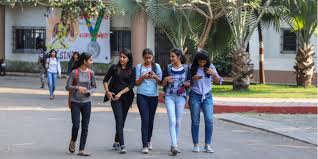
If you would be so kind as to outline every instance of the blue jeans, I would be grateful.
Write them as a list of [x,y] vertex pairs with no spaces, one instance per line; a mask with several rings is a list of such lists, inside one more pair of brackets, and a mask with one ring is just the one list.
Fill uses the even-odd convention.
[[148,143],[152,141],[151,140],[153,129],[154,120],[156,111],[158,104],[158,98],[157,96],[153,97],[147,96],[141,94],[137,94],[137,105],[140,113],[141,119],[141,125],[142,139],[143,147],[148,147]]
[[80,116],[82,113],[81,128],[82,129],[81,132],[80,142],[79,151],[84,150],[88,133],[88,128],[90,120],[91,110],[91,102],[83,103],[77,103],[73,102],[71,103],[71,107],[72,125],[73,123],[72,130],[72,141],[75,142],[76,142],[80,125]]
[[54,73],[48,72],[48,83],[50,95],[50,97],[53,97],[53,94],[55,89],[57,78],[57,73]]
[[169,126],[171,141],[171,146],[176,147],[177,147],[177,140],[178,138],[181,125],[182,118],[185,107],[186,102],[186,98],[184,96],[172,95],[167,95],[169,96],[165,96],[165,103],[168,115],[169,121]]
[[205,98],[202,102],[202,95],[199,94],[193,91],[191,91],[189,101],[190,105],[191,117],[192,125],[191,123],[191,128],[193,143],[198,145],[199,141],[199,136],[200,116],[200,109],[203,112],[205,121],[205,144],[211,144],[212,135],[213,129],[213,101],[212,94],[211,92],[206,94],[205,93]]

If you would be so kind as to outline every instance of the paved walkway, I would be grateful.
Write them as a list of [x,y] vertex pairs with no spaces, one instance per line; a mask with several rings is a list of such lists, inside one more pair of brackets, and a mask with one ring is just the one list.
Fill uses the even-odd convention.
[[[1,127],[0,132],[0,157],[6,159],[14,159],[18,158],[27,159],[35,159],[78,158],[77,156],[68,154],[66,150],[71,124],[69,110],[66,105],[67,101],[66,97],[67,93],[64,89],[65,80],[59,80],[55,100],[48,100],[48,90],[44,89],[39,89],[39,79],[30,77],[7,77],[0,77],[0,123]],[[235,158],[253,159],[256,158],[263,159],[271,158],[294,159],[303,158],[314,159],[317,155],[316,146],[309,142],[301,138],[282,134],[286,133],[297,135],[302,135],[302,131],[294,131],[282,123],[275,121],[267,122],[261,119],[234,114],[230,116],[227,114],[215,115],[214,138],[213,143],[216,153],[212,154],[199,153],[198,154],[190,152],[192,147],[190,125],[190,112],[186,110],[184,117],[182,130],[180,140],[180,147],[183,153],[176,158],[195,158],[206,159]],[[109,103],[102,103],[103,95],[103,91],[100,86],[93,98],[93,110],[87,149],[93,154],[92,158],[168,158],[167,154],[169,147],[169,142],[168,121],[164,104],[159,107],[155,123],[155,128],[154,143],[155,149],[150,155],[144,155],[140,154],[140,119],[137,106],[134,104],[128,116],[127,123],[125,129],[128,151],[128,155],[122,155],[110,150],[114,129],[114,120]],[[204,128],[203,121],[201,121],[200,141],[204,141]],[[307,142],[306,143],[293,140],[295,139]],[[313,140],[312,136],[309,135],[308,139]],[[98,79],[98,86],[102,82]]]
[[277,119],[284,119],[284,118],[279,115],[272,115],[271,118],[276,118],[276,121],[270,121],[274,119],[270,119],[266,118],[258,119],[254,114],[250,115],[242,114],[216,114],[215,117],[222,120],[240,124],[256,128],[274,133],[289,137],[298,140],[318,146],[317,145],[317,117],[312,116],[312,117],[305,119],[307,122],[311,122],[311,124],[307,124],[307,126],[306,127],[298,125],[297,121],[299,121],[299,118],[304,118],[304,115],[298,116],[300,115],[294,115],[294,117],[287,117],[287,118],[292,119],[294,120],[289,122],[295,122],[295,124],[286,123],[286,121],[281,121],[277,121]]

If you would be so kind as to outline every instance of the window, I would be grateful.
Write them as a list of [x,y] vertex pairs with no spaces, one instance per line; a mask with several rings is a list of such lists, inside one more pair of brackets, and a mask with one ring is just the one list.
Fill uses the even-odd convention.
[[36,53],[36,49],[42,48],[41,47],[41,45],[45,46],[46,32],[46,31],[45,27],[13,27],[13,52],[16,53]]
[[297,33],[293,32],[289,29],[282,29],[281,42],[281,53],[296,53],[298,48],[298,42]]
[[110,41],[111,45],[111,51],[112,55],[118,55],[119,51],[124,48],[131,49],[131,31],[127,29],[123,28],[119,29],[120,28],[112,28],[111,31]]

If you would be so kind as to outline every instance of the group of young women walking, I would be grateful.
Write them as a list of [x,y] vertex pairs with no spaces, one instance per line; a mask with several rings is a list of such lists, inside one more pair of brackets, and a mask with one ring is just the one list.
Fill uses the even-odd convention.
[[[170,155],[176,155],[181,152],[178,146],[178,139],[180,134],[182,117],[188,97],[190,107],[192,124],[191,125],[192,138],[194,146],[192,152],[200,152],[199,143],[199,134],[200,112],[202,110],[205,122],[205,140],[204,151],[210,153],[214,152],[211,146],[211,142],[213,127],[213,100],[211,90],[211,82],[218,84],[222,83],[222,79],[218,74],[215,68],[210,62],[208,54],[203,50],[196,53],[196,55],[191,66],[183,63],[183,55],[181,49],[175,48],[170,51],[170,63],[163,71],[160,67],[160,65],[153,62],[153,54],[152,50],[147,48],[143,50],[143,55],[144,62],[133,67],[133,61],[131,52],[127,49],[121,49],[118,64],[112,65],[105,76],[103,83],[105,91],[105,95],[104,102],[110,100],[116,123],[116,130],[114,139],[113,148],[122,154],[127,153],[124,140],[124,127],[127,114],[135,96],[133,90],[134,86],[137,86],[137,104],[141,117],[142,153],[146,154],[153,149],[152,144],[152,137],[156,110],[158,105],[159,87],[160,85],[164,87],[165,95],[165,101],[169,122],[169,129],[171,141]],[[94,92],[96,88],[95,76],[93,71],[89,69],[93,62],[91,55],[86,53],[82,53],[74,69],[70,74],[67,82],[66,89],[70,91],[71,108],[73,128],[72,129],[72,137],[69,146],[69,152],[75,152],[75,145],[79,128],[80,120],[80,114],[82,114],[82,131],[80,140],[79,155],[86,156],[90,155],[84,151],[87,136],[91,110],[91,96]]]

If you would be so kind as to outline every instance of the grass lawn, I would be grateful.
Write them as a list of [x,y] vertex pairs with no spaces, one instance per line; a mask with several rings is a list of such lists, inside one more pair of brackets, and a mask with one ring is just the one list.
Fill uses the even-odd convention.
[[213,96],[217,97],[221,97],[248,98],[317,98],[317,87],[313,86],[309,88],[298,87],[294,86],[282,85],[264,85],[259,84],[255,85],[250,85],[249,90],[243,91],[233,91],[232,89],[232,85],[213,85]]

